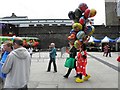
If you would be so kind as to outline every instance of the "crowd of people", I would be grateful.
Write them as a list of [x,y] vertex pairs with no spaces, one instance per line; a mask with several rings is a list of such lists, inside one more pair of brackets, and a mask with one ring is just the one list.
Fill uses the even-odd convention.
[[4,54],[0,54],[3,56],[1,56],[0,65],[0,79],[2,79],[4,87],[2,88],[13,88],[17,90],[25,90],[29,89],[26,87],[28,87],[27,85],[29,81],[30,70],[31,62],[31,58],[30,54],[26,48],[24,47],[23,46],[23,42],[21,38],[16,38],[12,41],[14,42],[6,41],[3,43],[2,53]]
[[[76,49],[74,45],[74,44],[69,42],[70,49],[66,52],[69,54],[69,58],[67,58],[65,64],[69,64],[70,65],[66,65],[64,66],[68,68],[67,73],[62,77],[67,78],[68,78],[73,68],[75,69],[76,73],[75,78],[76,76],[75,82],[80,83],[81,83],[88,80],[91,76],[90,75],[86,73],[87,59],[86,44],[81,45],[79,49]],[[50,51],[49,56],[50,56],[50,60],[48,65],[47,72],[50,72],[51,70],[51,64],[53,61],[54,71],[55,72],[57,72],[56,57],[57,54],[56,53],[55,43],[51,43],[49,46]],[[71,64],[73,65],[71,68]],[[84,79],[83,77],[84,75]],[[72,60],[74,61],[71,61]]]
[[[20,38],[16,38],[12,41],[14,42],[6,41],[3,44],[2,53],[3,51],[3,53],[1,57],[0,64],[0,78],[2,79],[4,86],[4,88],[14,88],[22,90],[23,89],[27,90],[28,86],[27,87],[29,80],[30,71],[31,61],[32,54],[29,48],[28,50],[24,47],[23,46],[23,40]],[[70,47],[69,54],[70,58],[74,58],[74,67],[76,71],[76,82],[83,82],[82,76],[85,75],[84,80],[88,80],[90,77],[90,75],[86,74],[87,56],[85,45],[82,45],[80,49],[78,50],[70,43],[69,42]],[[49,53],[50,59],[47,70],[47,72],[49,72],[51,71],[51,63],[53,63],[54,68],[54,72],[57,72],[56,56],[57,56],[56,52],[55,43],[51,43],[49,46],[50,54]],[[65,76],[64,74],[64,78],[68,78],[71,71],[74,69],[69,67],[67,72]],[[78,51],[78,55],[77,53]]]
[[[81,45],[79,49],[75,48],[74,44],[69,42],[70,49],[66,52],[69,54],[69,58],[67,58],[65,63],[65,68],[66,67],[68,68],[67,73],[62,77],[67,78],[68,78],[73,68],[74,70],[75,68],[76,73],[75,78],[76,76],[75,82],[80,83],[81,83],[88,80],[91,76],[90,75],[86,73],[87,59],[87,57],[86,44]],[[55,72],[57,72],[56,57],[57,54],[56,53],[55,43],[51,43],[49,47],[50,51],[49,56],[50,56],[50,60],[48,65],[47,72],[50,72],[51,70],[51,64],[53,61],[54,71]],[[66,64],[70,64],[68,65],[66,65]],[[72,68],[71,66],[72,63]],[[84,75],[84,79],[83,77]],[[74,61],[71,61],[72,60]]]
[[[14,42],[6,41],[0,46],[2,46],[1,51],[2,51],[0,63],[0,78],[2,79],[4,86],[4,88],[16,88],[17,90],[21,89],[20,90],[24,89],[27,90],[28,88],[28,84],[29,80],[30,70],[32,54],[32,47],[28,48],[30,49],[25,49],[27,48],[23,46],[23,40],[20,38],[16,38],[12,41]],[[77,83],[81,83],[88,80],[91,76],[86,72],[87,62],[87,55],[86,44],[84,43],[78,48],[75,47],[73,43],[69,42],[69,47],[70,47],[67,51],[67,52],[69,55],[68,61],[67,58],[65,64],[68,63],[73,65],[73,67],[72,68],[69,64],[68,66],[65,65],[68,69],[66,73],[63,77],[66,78],[68,78],[73,68],[76,72],[75,78],[76,76],[75,81]],[[57,73],[57,69],[56,58],[57,55],[56,50],[55,43],[51,43],[49,46],[49,55],[50,59],[48,65],[47,72],[50,72],[51,70],[51,63],[53,63],[54,68],[54,72]],[[110,47],[107,43],[104,47],[104,52],[103,56],[107,56],[106,57],[109,55],[111,57]],[[71,61],[72,60],[74,61]]]

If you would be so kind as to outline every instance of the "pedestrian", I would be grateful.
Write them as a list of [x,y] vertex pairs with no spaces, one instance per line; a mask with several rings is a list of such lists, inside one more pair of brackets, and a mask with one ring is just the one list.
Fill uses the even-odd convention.
[[109,53],[109,57],[111,57],[111,47],[108,43],[107,47],[108,51],[107,49],[106,57],[107,57]]
[[12,46],[12,42],[8,41],[5,41],[3,46],[4,50],[4,53],[1,58],[0,63],[0,78],[2,82],[2,86],[4,85],[5,77],[6,79],[6,74],[2,73],[1,70],[2,67],[5,62],[7,57],[12,50],[13,49]]
[[[77,76],[75,80],[75,82],[80,83],[81,83],[88,80],[91,76],[86,73],[87,57],[86,46],[84,43],[81,47],[79,53],[78,51],[77,60],[76,70]],[[82,77],[84,74],[84,80]]]
[[108,48],[107,43],[105,46],[104,44],[103,51],[103,56],[107,56],[106,55],[108,51]]
[[53,61],[54,71],[55,72],[57,72],[56,59],[56,54],[57,56],[56,52],[55,43],[51,43],[49,47],[50,49],[50,54],[49,52],[50,60],[48,66],[47,72],[50,72],[51,68],[51,64]]
[[[74,62],[74,67],[76,71],[76,61],[75,57],[77,54],[77,50],[74,46],[74,44],[69,43],[70,47],[69,51],[68,49],[69,56],[70,58],[74,58],[75,59]],[[69,68],[67,72],[64,76],[64,78],[68,78],[70,73],[71,73],[72,69],[73,68]]]
[[12,88],[20,90],[27,90],[27,86],[29,79],[30,72],[31,58],[29,53],[26,48],[25,48],[21,45],[23,45],[23,42],[21,38],[14,38],[13,42],[13,46],[14,50],[12,51],[11,51],[2,67],[2,72],[6,74],[7,74],[5,81],[4,88]]
[[30,54],[30,55],[32,59],[33,50],[32,46],[30,46],[28,50],[28,51]]

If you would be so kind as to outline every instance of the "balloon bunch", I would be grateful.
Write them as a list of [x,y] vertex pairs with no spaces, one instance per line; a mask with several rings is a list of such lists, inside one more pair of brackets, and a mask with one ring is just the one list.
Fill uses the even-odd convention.
[[95,9],[89,9],[86,3],[80,3],[80,4],[77,9],[76,8],[74,12],[72,11],[71,10],[68,14],[68,16],[72,21],[73,19],[72,30],[70,32],[70,36],[68,36],[68,41],[69,39],[70,43],[74,45],[76,49],[77,48],[78,49],[83,43],[87,43],[89,40],[91,35],[94,33],[95,29],[93,25],[92,24],[91,20],[88,18],[94,17],[96,14],[97,13]]

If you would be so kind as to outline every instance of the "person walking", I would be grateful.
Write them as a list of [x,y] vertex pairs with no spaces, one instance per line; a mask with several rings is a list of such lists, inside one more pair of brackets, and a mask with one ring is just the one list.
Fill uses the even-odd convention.
[[49,52],[50,59],[48,67],[47,72],[50,72],[51,68],[51,64],[53,61],[54,71],[55,72],[57,72],[56,59],[56,54],[57,56],[56,52],[55,43],[51,43],[49,47],[50,49],[50,54]]
[[106,57],[107,57],[109,53],[109,57],[111,57],[111,47],[108,43],[107,48],[108,49],[106,53]]
[[[75,59],[74,63],[74,67],[76,71],[76,61],[75,57],[77,54],[77,49],[73,46],[75,45],[73,45],[70,43],[69,42],[70,48],[69,52],[68,50],[69,56],[70,58],[74,58]],[[72,69],[73,68],[69,68],[67,72],[63,77],[66,78],[68,78],[70,73],[71,73]]]
[[28,50],[29,54],[30,53],[32,59],[33,49],[31,45]]
[[30,70],[31,62],[31,58],[29,53],[26,48],[25,48],[21,45],[23,45],[23,42],[21,38],[14,38],[13,42],[13,46],[14,50],[12,51],[11,51],[2,67],[2,69],[1,69],[3,73],[7,74],[5,81],[4,88],[12,88],[20,90],[26,90],[28,89],[27,86],[29,80]]
[[107,56],[106,55],[108,51],[108,48],[107,43],[105,46],[104,44],[103,51],[103,56]]
[[[76,76],[75,82],[80,83],[81,83],[88,80],[91,76],[86,73],[87,59],[86,45],[84,43],[81,47],[79,53],[78,51],[77,59],[78,57],[76,68],[77,78]],[[84,79],[82,79],[82,77],[84,74]]]

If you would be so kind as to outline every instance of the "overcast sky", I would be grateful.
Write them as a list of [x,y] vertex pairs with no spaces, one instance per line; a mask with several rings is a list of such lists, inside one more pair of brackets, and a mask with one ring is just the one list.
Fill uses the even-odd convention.
[[81,3],[85,3],[87,4],[89,9],[93,8],[96,9],[97,13],[95,17],[93,17],[95,22],[94,23],[98,25],[100,25],[104,23],[105,23],[105,4],[104,0],[1,0],[0,9],[1,13],[0,14],[0,18],[7,16],[11,16],[12,13],[14,13],[18,16],[28,16],[29,19],[69,19],[68,16],[68,12],[71,11],[75,11],[75,10],[78,6]]

